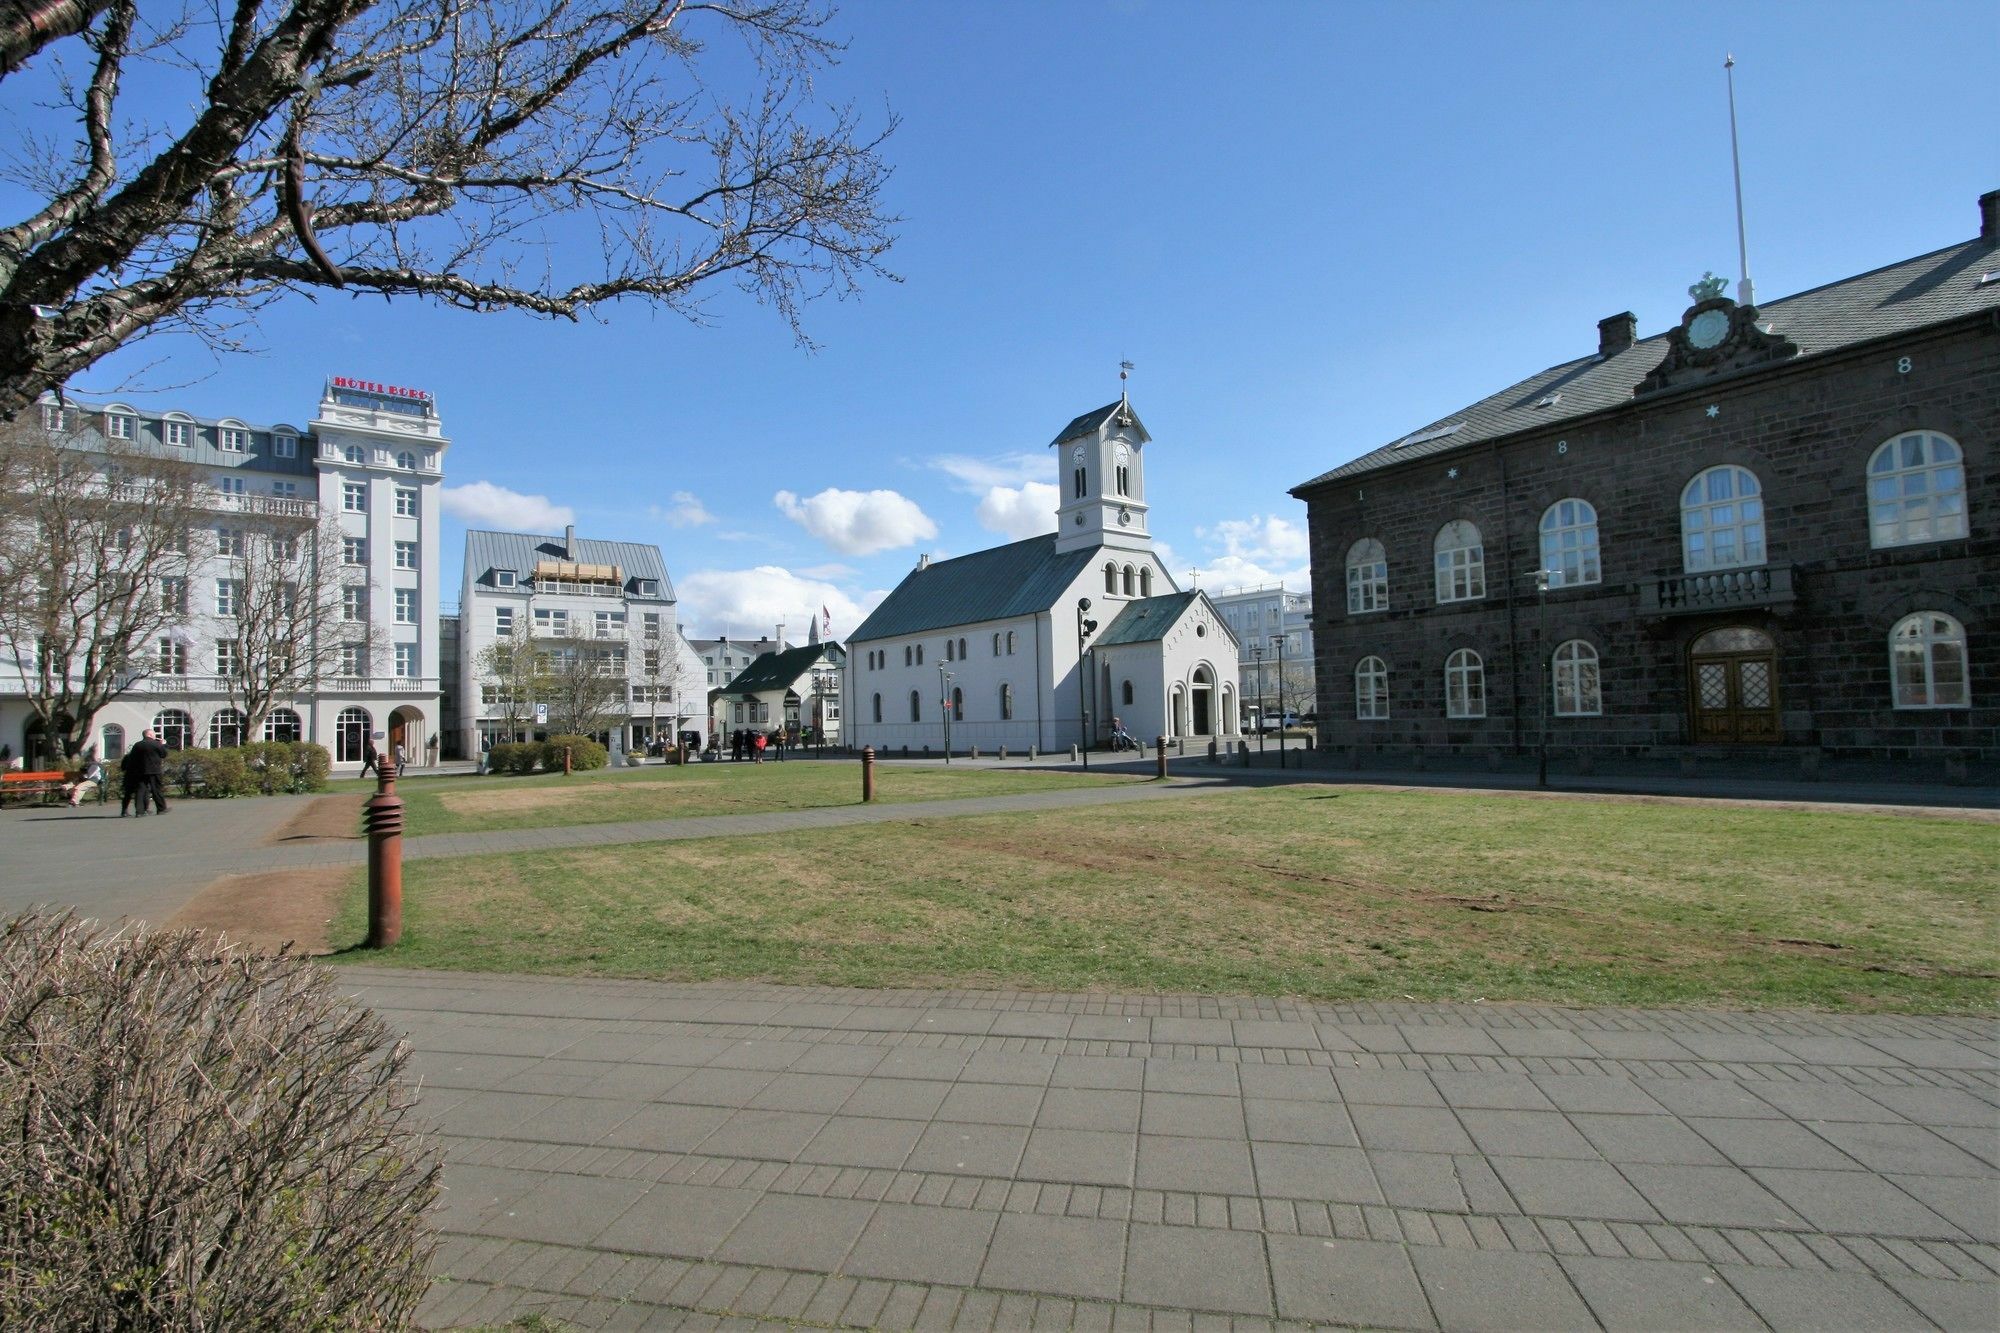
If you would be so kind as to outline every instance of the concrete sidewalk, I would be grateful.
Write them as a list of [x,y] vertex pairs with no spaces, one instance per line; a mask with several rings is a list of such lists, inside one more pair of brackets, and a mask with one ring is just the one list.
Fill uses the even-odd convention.
[[1994,1023],[1972,1019],[1423,1005],[1315,1005],[1274,1000],[845,990],[498,977],[354,968],[341,977],[413,1041],[424,1112],[438,1119],[448,1160],[438,1282],[421,1313],[432,1326],[498,1322],[536,1311],[587,1327],[817,1326],[907,1328],[1267,1328],[1317,1323],[1402,1328],[1990,1328],[2000,1325],[2000,1067]]

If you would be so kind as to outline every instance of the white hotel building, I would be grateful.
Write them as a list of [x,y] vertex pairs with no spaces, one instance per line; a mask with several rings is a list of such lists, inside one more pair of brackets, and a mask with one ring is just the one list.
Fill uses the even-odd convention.
[[[253,740],[309,740],[328,746],[337,768],[359,766],[364,738],[374,733],[382,750],[399,744],[410,763],[428,762],[439,730],[439,498],[447,440],[428,392],[330,376],[313,419],[304,428],[137,408],[123,403],[40,405],[44,428],[88,431],[161,456],[184,459],[204,469],[210,483],[218,552],[188,573],[188,618],[148,654],[149,671],[97,714],[92,740],[102,758],[113,759],[150,727],[171,747],[227,745]],[[342,542],[341,584],[361,590],[342,608],[352,619],[334,628],[354,641],[315,685],[279,702],[259,736],[242,736],[242,715],[232,706],[220,659],[234,627],[216,586],[230,579],[235,517],[275,516],[318,521],[323,513],[336,516]],[[34,719],[18,672],[10,661],[0,669],[0,736],[24,756],[34,748]]]

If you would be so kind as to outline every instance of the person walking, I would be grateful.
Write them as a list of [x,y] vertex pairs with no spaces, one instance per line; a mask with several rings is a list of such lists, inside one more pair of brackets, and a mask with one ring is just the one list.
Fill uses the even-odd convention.
[[[169,808],[165,800],[163,775],[168,752],[154,730],[148,729],[132,748],[138,759],[144,797],[149,798],[156,813],[167,813]],[[143,797],[139,812],[142,817],[147,813]]]
[[142,765],[143,756],[136,745],[127,749],[119,760],[121,779],[121,801],[120,818],[127,817],[132,804],[136,800],[141,818],[147,813],[148,797]]
[[377,770],[380,762],[380,757],[373,740],[372,735],[364,735],[364,740],[362,753],[361,774],[366,775],[372,770]]
[[752,745],[754,762],[761,764],[767,744],[767,738],[763,732],[757,732],[753,734]]

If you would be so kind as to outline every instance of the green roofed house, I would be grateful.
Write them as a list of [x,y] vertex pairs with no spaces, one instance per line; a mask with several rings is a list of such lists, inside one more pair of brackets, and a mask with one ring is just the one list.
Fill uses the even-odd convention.
[[1150,437],[1125,398],[1075,418],[1053,439],[1061,498],[1054,532],[940,562],[925,556],[850,638],[845,705],[848,745],[942,752],[949,720],[951,748],[1062,749],[1080,741],[1104,744],[1116,718],[1135,738],[1237,736],[1237,642],[1203,592],[1179,590],[1153,547],[1141,454]]
[[811,642],[800,647],[762,653],[724,686],[711,692],[710,732],[725,737],[737,728],[768,731],[781,727],[794,736],[807,729],[830,745],[840,743],[841,674],[848,655],[837,642],[819,642],[816,623]]

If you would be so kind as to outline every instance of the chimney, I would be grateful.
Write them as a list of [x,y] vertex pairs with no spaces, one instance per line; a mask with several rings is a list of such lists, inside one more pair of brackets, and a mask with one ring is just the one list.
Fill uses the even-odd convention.
[[1980,196],[1979,202],[1981,225],[1979,238],[1992,248],[2000,248],[2000,190],[1993,190]]
[[1598,321],[1600,357],[1608,358],[1630,348],[1636,340],[1636,316],[1629,310]]
[[930,563],[930,554],[927,552],[920,554],[919,561],[917,568],[920,571],[927,570]]
[[566,559],[574,562],[577,558],[576,527],[572,524],[566,527],[565,538],[565,547]]

